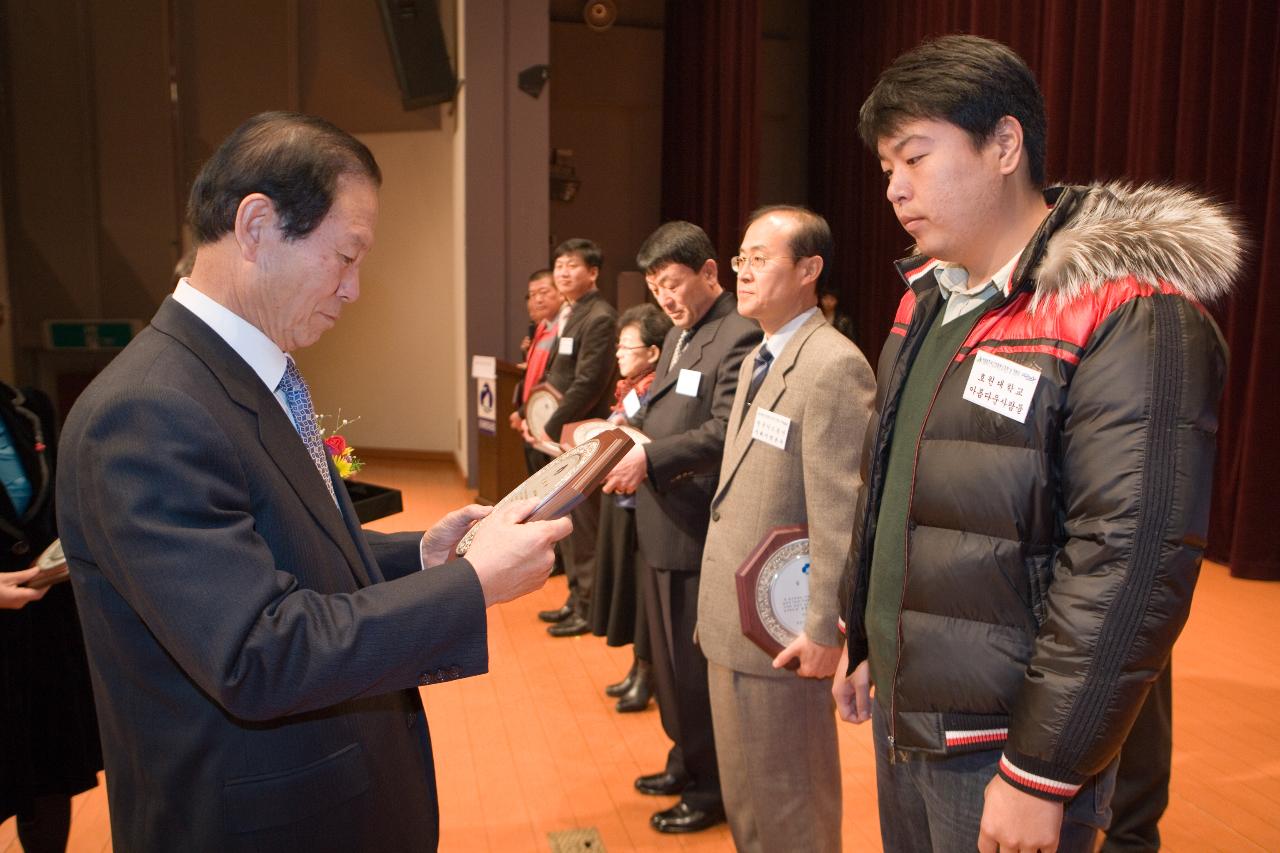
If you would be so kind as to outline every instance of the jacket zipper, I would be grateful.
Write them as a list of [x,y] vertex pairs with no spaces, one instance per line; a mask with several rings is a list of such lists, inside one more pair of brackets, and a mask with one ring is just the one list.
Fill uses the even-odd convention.
[[[890,694],[891,700],[888,741],[891,752],[891,762],[895,759],[897,679],[899,675],[902,655],[903,637],[902,616],[909,575],[909,564],[911,522],[919,454],[924,432],[941,389],[955,364],[956,358],[963,348],[968,337],[968,332],[949,360],[941,378],[936,386],[923,419],[914,450],[911,473],[911,487],[908,495],[907,518],[904,530],[904,557],[902,590],[897,617],[897,645],[894,670]],[[981,312],[971,326],[971,330],[987,311],[976,309]],[[945,306],[939,306],[940,312],[945,310]]]

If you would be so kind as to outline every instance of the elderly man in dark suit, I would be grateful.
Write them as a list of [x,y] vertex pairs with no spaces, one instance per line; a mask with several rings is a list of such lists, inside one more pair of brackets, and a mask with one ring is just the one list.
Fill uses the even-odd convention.
[[[563,242],[555,251],[553,270],[555,285],[570,307],[566,315],[562,309],[558,338],[544,380],[563,395],[561,403],[545,425],[545,436],[532,436],[525,430],[527,443],[540,439],[559,442],[564,425],[589,418],[604,418],[609,415],[617,369],[615,357],[618,313],[601,295],[596,287],[604,256],[599,247],[589,240],[577,238]],[[564,607],[538,614],[545,621],[553,623],[547,632],[556,637],[583,635],[590,630],[588,615],[595,572],[595,556],[600,514],[600,495],[596,491],[571,512],[575,531],[561,544],[570,594]]]
[[67,418],[58,481],[58,520],[81,612],[104,743],[114,848],[127,851],[433,850],[438,842],[438,814],[430,740],[417,686],[482,673],[487,669],[486,607],[540,587],[551,567],[553,541],[568,533],[569,521],[516,524],[529,505],[497,515],[476,537],[467,559],[446,561],[456,540],[482,508],[459,509],[426,534],[365,534],[317,433],[308,390],[289,354],[315,342],[359,293],[359,268],[373,241],[381,173],[366,146],[324,120],[288,113],[265,113],[247,121],[222,144],[195,180],[188,211],[198,249],[194,268],[143,331],[86,390]]
[[694,638],[703,550],[739,368],[745,356],[762,339],[759,325],[737,314],[735,297],[720,287],[714,246],[700,227],[678,220],[661,225],[642,245],[637,259],[654,298],[673,321],[639,425],[653,441],[632,449],[607,479],[605,491],[637,491],[637,525],[654,662],[658,699],[664,727],[673,744],[664,770],[635,780],[640,792],[656,795],[682,794],[679,803],[652,816],[651,825],[661,832],[690,832],[710,827],[724,818],[707,686],[707,663]]

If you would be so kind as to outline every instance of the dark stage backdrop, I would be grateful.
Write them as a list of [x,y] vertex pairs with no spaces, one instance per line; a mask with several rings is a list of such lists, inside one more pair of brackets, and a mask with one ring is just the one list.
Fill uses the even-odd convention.
[[757,201],[761,133],[758,88],[761,22],[760,0],[668,0],[665,7],[664,80],[661,216],[663,221],[679,219],[696,223],[706,231],[719,253],[721,283],[732,288],[733,276],[728,270],[728,259],[737,253],[742,225]]
[[1245,222],[1253,248],[1235,296],[1213,309],[1231,349],[1231,366],[1223,403],[1209,542],[1210,558],[1228,563],[1237,577],[1280,580],[1280,397],[1280,311],[1280,261],[1280,5],[1273,0],[1069,2],[1065,0],[913,0],[909,2],[814,2],[811,7],[811,205],[831,220],[837,249],[833,280],[856,323],[859,341],[874,365],[903,289],[890,265],[911,243],[893,218],[876,159],[861,145],[856,130],[858,109],[880,71],[898,54],[928,37],[963,31],[1002,40],[1023,55],[1039,80],[1049,107],[1048,174],[1050,181],[1079,183],[1115,178],[1188,184],[1231,204]]

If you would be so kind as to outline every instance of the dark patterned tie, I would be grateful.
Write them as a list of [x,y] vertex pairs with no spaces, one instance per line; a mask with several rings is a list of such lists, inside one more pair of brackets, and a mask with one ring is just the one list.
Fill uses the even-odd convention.
[[286,401],[296,427],[335,504],[337,500],[329,469],[327,455],[324,448],[310,394],[306,383],[292,358],[287,358],[286,370],[279,384],[279,388],[285,396]]
[[753,373],[746,397],[746,405],[750,406],[768,372],[773,359],[773,355],[767,346],[763,345],[756,357]]
[[675,345],[671,361],[667,371],[669,371],[676,366],[684,350],[693,334],[693,330],[687,329],[682,331]]

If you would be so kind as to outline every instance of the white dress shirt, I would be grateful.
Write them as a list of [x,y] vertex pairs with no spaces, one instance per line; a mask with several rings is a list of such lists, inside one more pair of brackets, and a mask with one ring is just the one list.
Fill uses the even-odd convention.
[[255,372],[278,401],[293,423],[293,417],[283,393],[279,388],[289,356],[255,326],[191,285],[188,278],[182,278],[173,293],[174,299],[194,314],[224,340]]
[[798,315],[785,324],[773,334],[765,336],[764,344],[769,350],[775,360],[781,355],[786,346],[799,328],[812,316],[819,310],[818,306],[814,306]]

